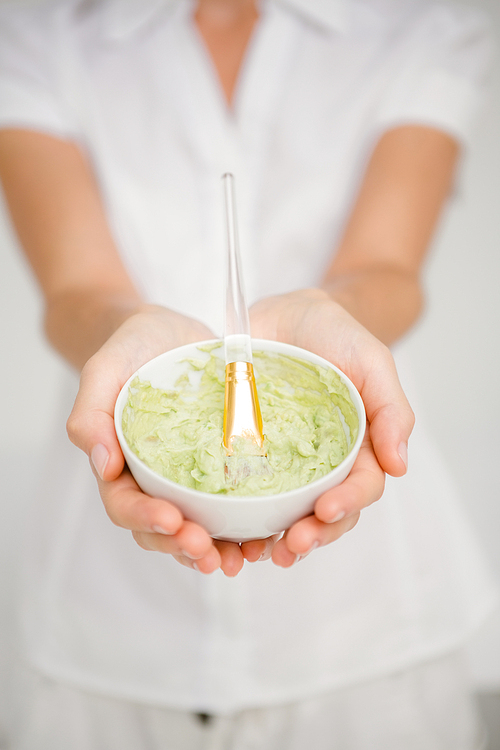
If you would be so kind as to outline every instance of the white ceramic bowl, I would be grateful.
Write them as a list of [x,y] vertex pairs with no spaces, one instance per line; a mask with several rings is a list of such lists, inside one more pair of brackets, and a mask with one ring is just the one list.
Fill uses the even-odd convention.
[[[171,350],[146,363],[124,385],[117,399],[115,410],[115,425],[117,436],[129,468],[138,484],[146,494],[168,500],[175,504],[187,518],[200,524],[215,538],[234,541],[242,541],[267,537],[285,530],[298,520],[312,512],[316,499],[327,490],[341,483],[348,475],[359,451],[364,434],[366,422],[364,406],[360,396],[354,385],[341,371],[326,360],[308,351],[284,343],[264,340],[253,340],[252,344],[255,351],[273,352],[305,360],[336,371],[347,387],[358,414],[359,428],[357,439],[348,456],[334,469],[326,475],[306,485],[283,493],[264,496],[246,496],[211,494],[185,487],[159,475],[142,462],[127,444],[122,429],[122,413],[127,400],[129,384],[136,376],[151,383],[156,388],[171,388],[187,366],[182,362],[187,358],[209,358],[209,354],[199,350],[197,346],[211,344],[216,342],[202,342],[188,345]],[[224,357],[224,349],[222,345],[214,354]]]

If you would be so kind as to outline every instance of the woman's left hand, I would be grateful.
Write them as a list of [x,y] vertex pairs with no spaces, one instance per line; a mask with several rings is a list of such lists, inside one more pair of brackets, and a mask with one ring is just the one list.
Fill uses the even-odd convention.
[[[368,426],[361,450],[347,479],[318,498],[313,514],[295,523],[273,547],[272,556],[274,563],[283,567],[289,567],[316,548],[329,544],[354,527],[359,518],[361,510],[380,498],[383,492],[386,472],[395,477],[405,475],[407,468],[407,446],[414,422],[414,416],[399,382],[393,358],[388,348],[371,334],[325,292],[319,289],[307,289],[262,300],[255,304],[250,312],[253,337],[283,341],[314,352],[336,365],[350,378],[360,393],[366,408]],[[255,560],[251,541],[242,546],[243,555],[249,560]]]

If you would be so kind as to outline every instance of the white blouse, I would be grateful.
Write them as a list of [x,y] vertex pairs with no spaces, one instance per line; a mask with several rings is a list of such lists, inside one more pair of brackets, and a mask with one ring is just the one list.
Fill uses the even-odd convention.
[[[224,265],[220,175],[227,170],[236,173],[245,283],[249,300],[316,284],[338,242],[372,148],[383,131],[409,122],[444,130],[465,143],[480,94],[490,49],[484,19],[476,13],[418,0],[266,0],[244,64],[233,111],[229,111],[209,56],[192,22],[192,3],[187,0],[120,0],[93,3],[60,1],[30,10],[5,2],[0,12],[0,127],[26,127],[77,141],[86,150],[96,172],[114,236],[125,263],[146,298],[200,319],[221,335]],[[33,508],[23,612],[25,650],[32,663],[45,673],[88,689],[174,707],[222,713],[249,706],[287,701],[403,668],[459,646],[490,609],[495,592],[434,447],[418,425],[410,443],[410,474],[389,482],[383,500],[364,511],[356,529],[286,571],[268,563],[247,564],[237,579],[228,579],[219,571],[206,578],[159,554],[146,553],[106,518],[86,457],[68,442],[64,428],[77,384],[69,378],[41,495]]]

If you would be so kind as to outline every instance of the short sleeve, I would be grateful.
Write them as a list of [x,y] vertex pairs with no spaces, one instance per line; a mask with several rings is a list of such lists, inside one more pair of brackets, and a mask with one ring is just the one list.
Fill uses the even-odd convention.
[[13,3],[2,3],[0,10],[0,128],[19,127],[39,130],[65,139],[77,136],[75,121],[71,114],[71,109],[65,102],[60,80],[61,60],[59,53],[62,28],[57,22],[57,5],[24,7]]
[[406,25],[407,31],[400,39],[393,52],[393,70],[399,71],[392,79],[378,110],[377,127],[383,130],[403,124],[421,124],[443,130],[462,142],[468,142],[474,122],[487,94],[489,73],[494,52],[494,46],[488,18],[478,11],[445,5],[433,5],[419,14]]

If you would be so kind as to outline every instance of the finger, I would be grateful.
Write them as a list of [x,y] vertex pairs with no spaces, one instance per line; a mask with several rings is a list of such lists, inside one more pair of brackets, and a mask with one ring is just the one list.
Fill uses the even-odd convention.
[[[98,478],[99,489],[105,509],[112,522],[116,525],[130,530],[162,533],[168,535],[177,534],[184,522],[184,518],[176,506],[165,500],[148,496],[141,491],[128,469],[124,469],[119,478],[111,482],[104,482]],[[208,534],[203,532],[209,540]]]
[[309,516],[303,519],[290,528],[286,536],[285,543],[288,551],[297,557],[304,557],[308,555],[316,549],[331,543],[339,539],[343,534],[352,529],[359,519],[360,513],[355,511],[353,514],[334,523],[326,524],[320,521],[314,516]]
[[384,471],[393,476],[401,476],[406,473],[408,464],[408,441],[414,425],[415,417],[401,386],[394,361],[388,349],[382,346],[369,370],[369,377],[363,377],[360,391],[366,410],[374,450],[378,460]]
[[370,438],[370,430],[366,434],[358,456],[348,477],[339,485],[329,490],[319,497],[315,504],[314,513],[318,520],[328,524],[337,522],[344,517],[360,511],[379,499],[383,493],[385,485],[385,475],[375,455]]
[[234,542],[230,542],[215,540],[214,545],[220,554],[221,562],[220,566],[225,575],[229,577],[234,577],[239,573],[243,566],[244,560],[240,546]]
[[128,374],[116,365],[116,361],[106,362],[107,358],[98,353],[88,361],[82,371],[79,391],[66,425],[69,439],[88,455],[96,472],[101,479],[109,481],[119,477],[124,465],[124,458],[116,436],[114,424],[114,405],[124,382],[128,379]]
[[[204,556],[213,545],[212,540],[207,531],[196,523],[185,520],[178,508],[164,499],[151,497],[142,493],[127,468],[118,479],[110,483],[98,481],[104,506],[109,517],[115,525],[131,530],[139,534],[155,534],[158,551],[183,554],[191,559],[198,559]],[[145,549],[155,549],[150,540],[145,542]],[[166,538],[171,537],[171,544]]]
[[132,532],[132,536],[140,547],[147,551],[153,551],[172,555],[176,561],[185,566],[204,574],[211,574],[221,566],[221,557],[218,551],[213,544],[204,555],[195,559],[191,556],[186,555],[179,547],[173,539],[165,537],[159,534],[153,534],[141,532]]
[[285,568],[290,567],[298,561],[299,555],[290,551],[286,543],[287,531],[275,545],[272,552],[272,560],[274,564]]
[[288,568],[306,557],[318,548],[334,542],[354,527],[359,519],[361,513],[357,512],[337,522],[330,524],[321,523],[315,516],[309,516],[303,519],[289,529],[282,539],[277,542],[272,553],[272,560],[277,566]]
[[198,572],[207,575],[212,573],[221,567],[221,560],[220,553],[213,544],[212,546],[206,555],[202,558],[195,560],[193,560],[185,556],[179,555],[173,555],[177,562]]
[[280,537],[280,533],[264,539],[252,540],[241,544],[241,550],[244,558],[249,562],[264,561],[270,558],[275,544]]
[[[215,548],[212,540],[201,527],[189,521],[185,521],[179,532],[174,535],[169,535],[140,531],[132,531],[133,537],[139,546],[146,550],[159,552],[172,555],[189,561],[189,566],[193,567],[192,563],[199,565],[204,560],[202,567],[207,568],[207,560],[217,562],[219,568],[221,561],[220,554]],[[200,532],[205,533],[208,538],[208,542]],[[212,553],[212,547],[217,554]]]

